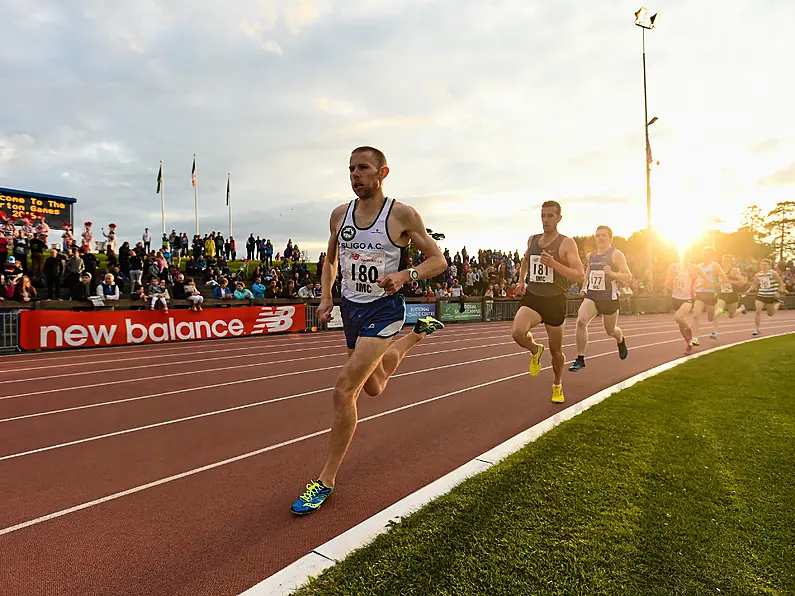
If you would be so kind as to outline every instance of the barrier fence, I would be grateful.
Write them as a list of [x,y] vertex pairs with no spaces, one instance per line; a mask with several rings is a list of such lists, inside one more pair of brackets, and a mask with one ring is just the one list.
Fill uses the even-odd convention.
[[[168,315],[158,310],[138,309],[122,301],[106,310],[68,310],[62,302],[60,308],[0,309],[0,354],[23,350],[58,349],[182,341],[293,332],[336,330],[343,328],[339,307],[335,304],[330,322],[321,325],[317,316],[319,299],[302,302],[254,300],[223,304],[207,304],[202,313],[196,313],[175,306],[188,306],[175,300]],[[406,299],[406,324],[413,325],[419,317],[433,316],[446,323],[512,321],[520,307],[519,299],[479,298],[434,299]],[[672,313],[671,302],[669,296],[625,296],[620,299],[621,315]],[[578,296],[567,296],[567,315],[575,318],[583,298]],[[785,296],[783,309],[795,309],[795,294]],[[740,299],[751,312],[754,308],[754,296]]]

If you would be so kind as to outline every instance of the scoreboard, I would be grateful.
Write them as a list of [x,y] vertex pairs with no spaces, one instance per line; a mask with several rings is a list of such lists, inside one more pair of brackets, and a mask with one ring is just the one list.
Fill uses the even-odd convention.
[[73,213],[73,207],[77,200],[74,198],[31,192],[0,187],[0,212],[4,212],[7,217],[13,219],[16,225],[22,225],[21,218],[27,215],[34,221],[34,227],[39,214],[43,214],[52,232],[62,229],[63,223],[69,222],[74,230]]

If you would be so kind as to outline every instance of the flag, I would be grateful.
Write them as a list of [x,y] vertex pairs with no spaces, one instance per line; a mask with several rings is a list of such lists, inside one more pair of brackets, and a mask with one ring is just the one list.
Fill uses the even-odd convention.
[[647,165],[651,165],[653,161],[651,148],[650,145],[648,138],[646,140],[646,151]]
[[162,181],[162,162],[161,160],[160,167],[157,179],[157,193],[160,193],[161,189]]
[[226,203],[227,207],[229,205],[230,189],[230,184],[229,173],[228,175],[228,179],[226,195]]
[[196,159],[194,154],[194,157],[192,171],[192,186],[195,187],[196,185]]

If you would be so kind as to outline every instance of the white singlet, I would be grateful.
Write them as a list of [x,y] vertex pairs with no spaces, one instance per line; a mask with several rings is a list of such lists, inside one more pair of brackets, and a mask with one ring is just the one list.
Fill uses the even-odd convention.
[[672,297],[681,300],[693,300],[693,278],[690,272],[690,266],[688,266],[683,270],[680,269],[680,265],[676,263],[675,276],[673,282],[673,288]]
[[340,269],[342,277],[341,290],[342,297],[357,303],[369,303],[387,295],[384,289],[378,286],[376,282],[401,269],[406,255],[406,248],[396,245],[389,236],[387,229],[387,220],[394,204],[394,199],[386,198],[382,208],[372,225],[367,228],[360,228],[355,224],[354,215],[356,200],[351,201],[346,212],[345,218],[338,234]]

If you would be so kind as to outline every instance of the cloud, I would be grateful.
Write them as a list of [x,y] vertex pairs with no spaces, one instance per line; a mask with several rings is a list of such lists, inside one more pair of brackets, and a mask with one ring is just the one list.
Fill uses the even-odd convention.
[[760,184],[764,186],[782,186],[795,185],[795,162],[792,162],[787,166],[768,176],[764,177],[760,180]]
[[[599,219],[623,234],[646,225],[640,30],[632,25],[632,10],[606,0],[585,10],[571,0],[554,4],[508,0],[496,4],[473,0],[361,0],[242,0],[228,5],[201,0],[110,4],[99,0],[7,0],[0,5],[0,20],[11,24],[0,39],[0,78],[6,90],[0,127],[0,175],[6,186],[78,197],[77,216],[102,223],[117,218],[121,237],[137,238],[143,228],[160,229],[160,197],[155,193],[158,162],[164,161],[167,226],[193,231],[192,158],[197,154],[202,232],[226,228],[225,175],[231,171],[237,237],[266,233],[280,246],[290,237],[307,246],[326,244],[329,210],[351,197],[347,173],[349,151],[360,144],[376,145],[386,152],[392,171],[386,183],[387,193],[419,208],[428,226],[446,232],[449,244],[514,249],[538,225],[537,206],[550,197],[565,201],[567,234],[589,233]],[[777,184],[790,179],[788,170],[767,176],[795,137],[795,124],[779,117],[789,109],[788,79],[771,75],[787,71],[787,24],[795,15],[795,6],[781,2],[774,21],[746,0],[720,8],[706,30],[684,0],[667,2],[659,28],[647,35],[649,114],[660,119],[650,130],[654,155],[663,164],[652,173],[655,208],[676,202],[727,214],[743,211],[736,188],[753,189],[761,178]]]

